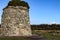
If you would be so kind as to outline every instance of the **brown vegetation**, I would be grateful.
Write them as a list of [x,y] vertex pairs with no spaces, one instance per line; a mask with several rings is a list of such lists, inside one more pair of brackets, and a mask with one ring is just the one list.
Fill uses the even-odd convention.
[[31,29],[34,30],[60,30],[60,24],[52,24],[50,25],[46,24],[42,24],[40,25],[31,25]]

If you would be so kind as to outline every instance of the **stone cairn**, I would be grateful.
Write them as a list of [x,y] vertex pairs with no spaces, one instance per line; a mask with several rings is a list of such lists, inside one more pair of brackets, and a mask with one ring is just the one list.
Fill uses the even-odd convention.
[[31,36],[32,35],[31,30],[29,18],[29,7],[28,3],[24,1],[16,0],[15,1],[13,0],[9,2],[8,5],[9,6],[6,6],[3,10],[2,18],[1,27],[2,27],[1,34],[3,36]]

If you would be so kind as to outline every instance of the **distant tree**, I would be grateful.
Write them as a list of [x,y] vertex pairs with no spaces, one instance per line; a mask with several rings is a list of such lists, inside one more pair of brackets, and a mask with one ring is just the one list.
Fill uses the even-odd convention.
[[0,23],[0,27],[1,29],[1,25]]
[[55,24],[50,25],[46,24],[41,24],[39,25],[31,25],[32,30],[60,30],[60,23],[59,25]]

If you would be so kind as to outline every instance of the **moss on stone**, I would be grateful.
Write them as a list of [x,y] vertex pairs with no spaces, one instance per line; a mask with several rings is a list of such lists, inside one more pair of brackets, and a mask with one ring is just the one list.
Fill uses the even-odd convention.
[[15,1],[13,0],[9,2],[7,7],[10,6],[20,6],[27,7],[29,10],[29,7],[28,3],[24,1],[16,0]]

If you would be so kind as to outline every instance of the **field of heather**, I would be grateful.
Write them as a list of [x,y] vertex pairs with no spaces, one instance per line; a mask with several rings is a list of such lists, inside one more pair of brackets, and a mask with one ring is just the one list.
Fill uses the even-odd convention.
[[36,35],[28,37],[25,36],[25,37],[20,36],[16,37],[17,36],[9,37],[0,37],[0,40],[46,40],[46,39]]
[[60,30],[34,30],[32,31],[33,35],[34,36],[26,37],[0,37],[0,40],[60,40]]
[[60,40],[60,30],[33,30],[33,34],[38,35],[49,40]]

